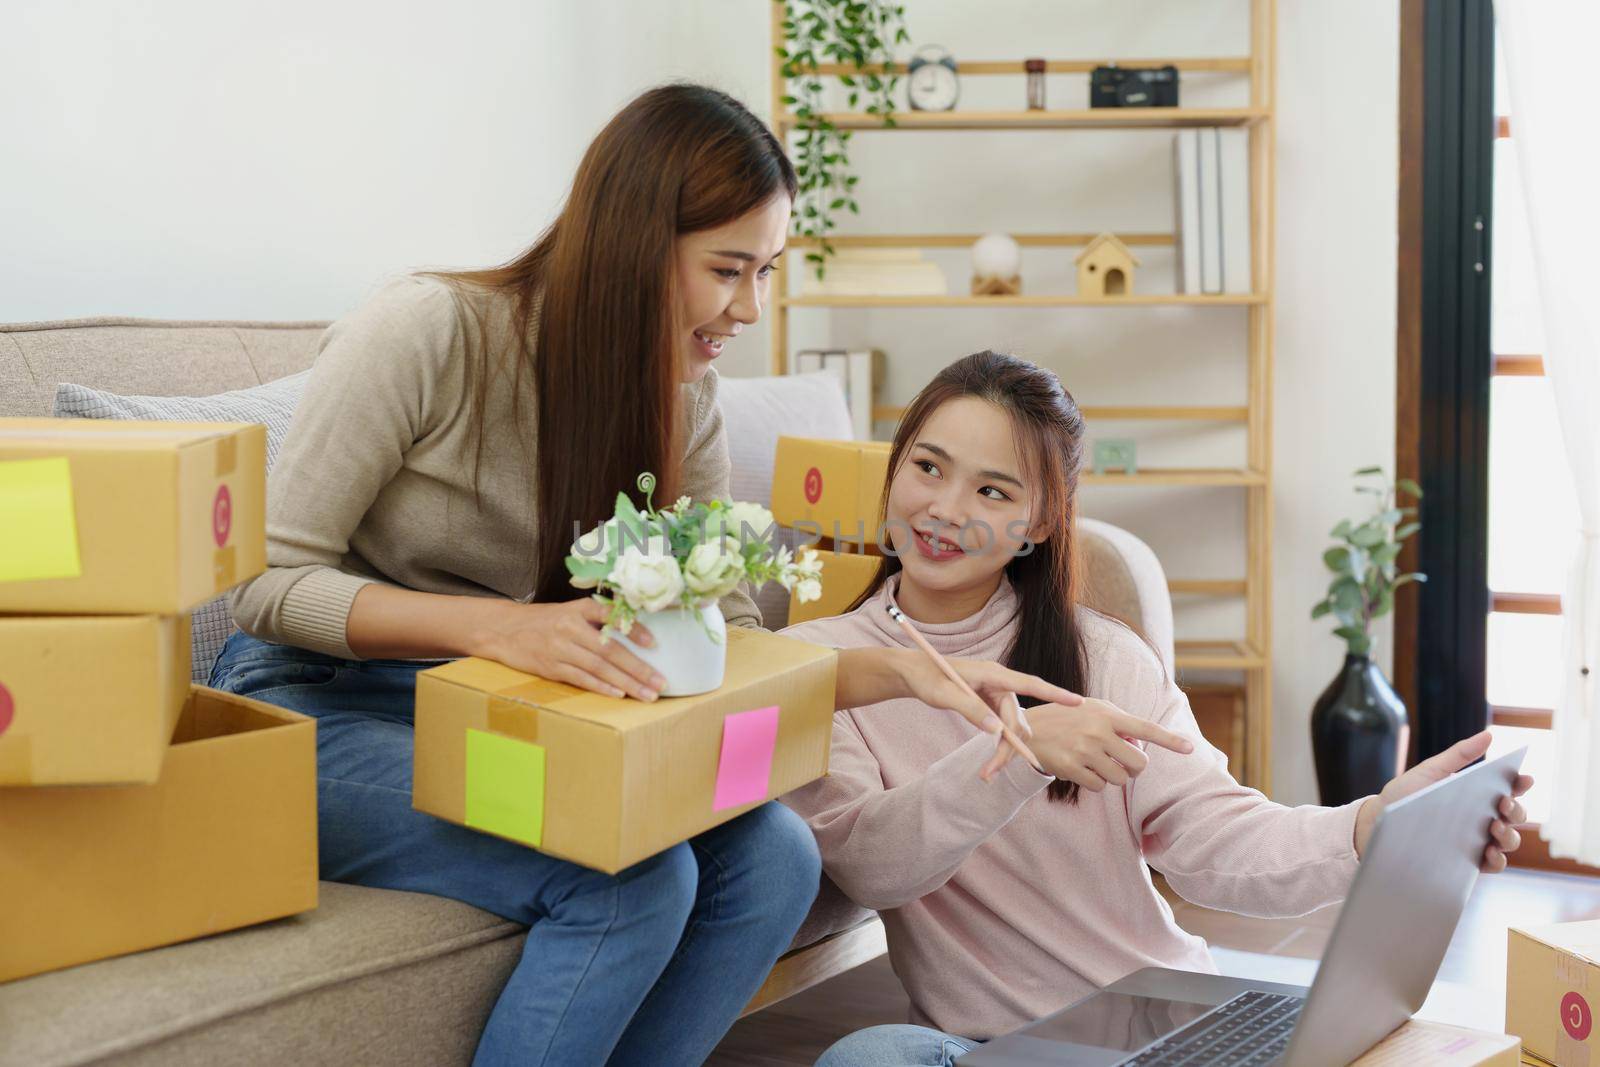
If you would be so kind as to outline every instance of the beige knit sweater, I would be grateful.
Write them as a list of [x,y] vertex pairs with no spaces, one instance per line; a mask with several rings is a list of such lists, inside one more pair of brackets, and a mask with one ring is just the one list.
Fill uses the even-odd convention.
[[[459,295],[438,279],[407,275],[391,282],[324,333],[307,387],[267,484],[267,571],[231,592],[231,610],[240,629],[260,638],[355,660],[345,632],[351,604],[362,586],[375,581],[427,592],[528,600],[532,597],[536,497],[534,463],[512,426],[510,363],[490,378],[481,471],[482,511],[476,509],[472,489],[472,443],[465,369],[484,345],[504,354],[514,333],[510,299],[478,288]],[[683,386],[682,410],[688,422],[680,491],[697,499],[728,498],[730,465],[714,369],[698,383]],[[721,602],[729,624],[760,625],[759,612],[743,588]],[[519,418],[526,427],[536,413],[530,375],[524,374]],[[595,408],[597,433],[604,432],[605,397],[572,397]],[[484,322],[482,336],[464,303],[470,301]],[[534,442],[531,426],[520,437]]]

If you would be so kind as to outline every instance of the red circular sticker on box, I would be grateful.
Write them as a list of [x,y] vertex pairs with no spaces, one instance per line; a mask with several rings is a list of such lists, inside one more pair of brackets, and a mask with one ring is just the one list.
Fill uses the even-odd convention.
[[1568,992],[1564,997],[1561,1004],[1562,1021],[1568,1035],[1576,1041],[1585,1041],[1590,1034],[1593,1022],[1591,1009],[1584,998],[1577,992]]
[[4,734],[14,719],[14,700],[10,692],[4,685],[0,683],[0,735]]
[[216,543],[220,548],[225,544],[231,531],[231,494],[226,484],[218,488],[213,504],[213,532]]
[[804,494],[809,504],[816,504],[822,495],[823,482],[820,470],[813,466],[807,472],[804,482]]

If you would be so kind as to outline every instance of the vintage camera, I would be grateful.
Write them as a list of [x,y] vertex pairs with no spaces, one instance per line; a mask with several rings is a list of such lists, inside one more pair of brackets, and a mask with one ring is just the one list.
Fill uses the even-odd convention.
[[1101,66],[1092,70],[1090,88],[1090,106],[1095,108],[1108,107],[1178,107],[1178,72],[1175,66],[1169,65],[1159,68],[1125,68],[1114,66]]

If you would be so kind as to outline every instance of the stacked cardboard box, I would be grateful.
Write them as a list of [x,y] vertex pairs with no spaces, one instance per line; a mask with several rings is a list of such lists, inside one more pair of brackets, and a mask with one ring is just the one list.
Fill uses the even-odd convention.
[[262,426],[218,423],[130,423],[61,419],[0,419],[0,877],[7,903],[0,911],[0,981],[216,932],[309,909],[316,903],[315,754],[313,724],[301,715],[190,684],[190,608],[261,572],[265,566],[265,430]]
[[871,583],[881,566],[882,495],[887,475],[891,443],[779,437],[776,451],[771,508],[776,522],[822,540],[818,550],[823,553],[823,599],[804,604],[791,594],[789,622],[796,623],[843,613]]

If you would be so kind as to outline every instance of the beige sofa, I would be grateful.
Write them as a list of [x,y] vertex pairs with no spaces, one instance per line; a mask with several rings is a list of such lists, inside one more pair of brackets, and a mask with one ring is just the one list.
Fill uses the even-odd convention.
[[[525,928],[459,902],[425,895],[322,883],[320,906],[311,913],[213,937],[0,985],[0,1067],[104,1063],[161,1065],[268,1064],[416,1064],[431,1067],[469,1063],[482,1024],[521,950]],[[52,415],[57,382],[71,382],[124,394],[202,396],[270,381],[309,367],[324,323],[180,322],[103,318],[0,326],[0,417]],[[1164,576],[1150,549],[1123,530],[1085,519],[1081,531],[1089,602],[1141,629],[1172,666],[1172,616]],[[878,955],[885,949],[881,922],[825,884],[806,924],[747,1011],[753,1011]],[[766,473],[743,469],[743,484],[770,484],[770,458]],[[741,435],[739,411],[726,411],[730,436]],[[806,425],[781,430],[806,437]]]

